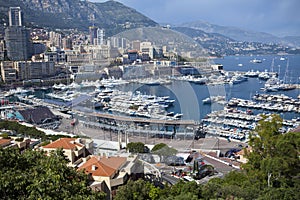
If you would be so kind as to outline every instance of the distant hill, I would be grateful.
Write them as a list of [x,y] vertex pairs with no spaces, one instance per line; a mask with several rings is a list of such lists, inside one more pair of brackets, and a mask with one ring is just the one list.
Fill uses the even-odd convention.
[[171,28],[174,30],[184,34],[192,38],[196,41],[204,48],[212,52],[215,51],[221,52],[220,49],[226,50],[227,48],[228,50],[228,46],[227,44],[231,42],[234,42],[235,40],[225,36],[218,33],[207,33],[201,30],[197,29],[190,28],[186,27],[173,27],[175,28]]
[[286,43],[291,46],[295,46],[300,47],[300,36],[287,36],[283,38]]
[[185,27],[173,27],[172,29],[176,31],[180,32],[187,35],[192,38],[197,40],[208,41],[212,41],[216,43],[222,43],[236,41],[231,38],[230,38],[218,33],[208,33],[198,29],[196,29]]
[[[172,29],[184,34],[191,38],[199,44],[205,49],[213,56],[234,55],[238,55],[236,54],[242,55],[257,54],[270,54],[285,53],[289,53],[294,54],[299,52],[299,50],[292,48],[287,47],[286,45],[270,43],[253,42],[243,41],[243,42],[230,38],[218,33],[207,33],[201,30],[185,27],[174,27]],[[290,41],[297,42],[297,37],[287,37]],[[290,42],[290,46],[292,46],[292,42]]]
[[109,1],[102,3],[95,3],[83,0],[0,0],[0,17],[1,23],[8,22],[8,8],[14,6],[20,6],[24,13],[24,20],[27,24],[31,23],[35,26],[44,27],[49,27],[53,29],[70,29],[70,28],[82,30],[88,30],[88,26],[94,25],[105,29],[106,33],[108,36],[127,29],[139,27],[156,26],[157,23],[131,8],[127,7],[120,3],[115,1]]
[[234,27],[216,25],[203,21],[196,21],[194,22],[184,23],[177,26],[182,27],[186,27],[204,31],[204,32],[211,33],[218,33],[238,41],[256,42],[267,43],[278,43],[295,46],[300,46],[300,42],[292,42],[286,38],[281,38],[268,33],[251,31],[249,30],[245,30],[240,28]]
[[131,41],[137,40],[142,41],[149,41],[156,46],[161,47],[165,45],[170,52],[175,52],[185,57],[184,52],[190,52],[190,57],[194,58],[208,55],[207,49],[204,48],[191,37],[190,37],[185,34],[169,29],[161,27],[146,27],[142,28],[133,29],[126,31],[120,33],[116,35],[116,37],[125,38]]

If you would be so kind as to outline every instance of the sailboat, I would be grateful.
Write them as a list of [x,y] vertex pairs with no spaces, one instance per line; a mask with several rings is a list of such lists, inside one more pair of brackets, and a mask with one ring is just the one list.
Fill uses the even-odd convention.
[[296,86],[292,84],[288,84],[287,82],[288,74],[289,61],[287,58],[287,64],[284,77],[283,81],[284,82],[279,85],[279,90],[291,90],[296,88]]
[[[263,89],[264,90],[268,92],[275,92],[279,90],[279,86],[281,83],[281,81],[274,73],[272,77],[271,77],[267,80]],[[273,73],[274,69],[274,58],[273,58],[271,66],[271,73]]]

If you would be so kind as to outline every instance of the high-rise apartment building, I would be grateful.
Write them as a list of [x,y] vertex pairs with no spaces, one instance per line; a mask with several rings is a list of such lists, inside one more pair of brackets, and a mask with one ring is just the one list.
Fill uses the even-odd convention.
[[97,32],[98,28],[94,26],[90,26],[92,27],[89,27],[90,42],[91,45],[95,45],[97,37]]
[[104,43],[104,38],[105,34],[104,30],[96,27],[95,26],[91,26],[90,28],[89,26],[90,40],[90,44],[93,45],[103,45]]
[[23,17],[22,12],[20,8],[21,7],[10,7],[9,10],[9,26],[22,26],[23,21]]
[[7,53],[7,57],[11,60],[28,60],[33,54],[33,45],[31,41],[30,32],[30,30],[22,26],[22,12],[20,8],[21,7],[10,7],[9,12],[9,25],[5,30],[5,41]]

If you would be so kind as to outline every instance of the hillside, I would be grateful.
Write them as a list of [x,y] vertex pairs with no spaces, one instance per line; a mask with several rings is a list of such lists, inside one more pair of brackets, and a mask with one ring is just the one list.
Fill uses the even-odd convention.
[[191,37],[190,37],[185,34],[169,29],[161,27],[148,27],[142,28],[133,29],[126,31],[120,33],[116,35],[116,37],[125,38],[131,41],[137,40],[144,41],[149,41],[153,44],[159,46],[166,46],[168,50],[172,52],[176,52],[180,55],[184,56],[185,52],[190,52],[189,57],[195,58],[197,57],[206,56],[208,52]]
[[196,22],[191,22],[182,24],[179,26],[186,27],[197,29],[204,31],[208,33],[218,33],[234,39],[240,41],[257,42],[261,42],[265,43],[270,42],[279,42],[280,40],[279,38],[273,35],[267,33],[250,31],[248,30],[244,30],[240,28],[234,27],[223,26],[207,23],[209,22],[199,21],[194,21]]
[[230,38],[233,38],[238,41],[254,42],[269,43],[277,43],[298,47],[300,46],[299,37],[297,37],[298,41],[294,41],[294,37],[291,41],[291,37],[289,37],[281,38],[268,33],[251,31],[235,27],[223,26],[212,24],[209,23],[204,21],[194,21],[196,22],[191,22],[182,24],[177,26],[184,27],[192,28],[194,29],[201,30],[208,33],[218,33]]
[[24,19],[25,23],[41,27],[49,27],[53,29],[70,29],[70,28],[82,30],[88,30],[88,26],[94,25],[105,29],[107,35],[109,36],[118,32],[131,28],[152,26],[156,26],[157,23],[131,8],[127,7],[120,3],[115,1],[109,1],[102,3],[93,3],[88,1],[76,0],[0,0],[0,20],[7,23],[8,19],[8,8],[14,6],[20,6],[24,13]]

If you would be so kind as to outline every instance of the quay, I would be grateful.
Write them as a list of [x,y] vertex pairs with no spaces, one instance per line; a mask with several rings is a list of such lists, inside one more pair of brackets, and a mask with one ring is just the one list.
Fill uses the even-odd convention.
[[180,119],[176,120],[167,120],[151,119],[135,117],[129,117],[110,114],[104,113],[87,113],[75,112],[74,117],[79,119],[82,124],[86,127],[90,128],[106,130],[107,131],[120,132],[125,134],[129,134],[141,136],[141,135],[145,136],[156,137],[176,138],[193,139],[201,134],[199,133],[200,127],[200,123],[193,120],[184,120]]
[[99,119],[109,119],[122,122],[127,122],[150,124],[157,124],[169,126],[181,126],[179,125],[188,126],[195,126],[200,124],[193,120],[181,120],[183,119],[175,120],[168,120],[152,119],[136,117],[129,117],[117,115],[110,114],[104,113],[83,113],[87,116],[92,117],[96,117]]

